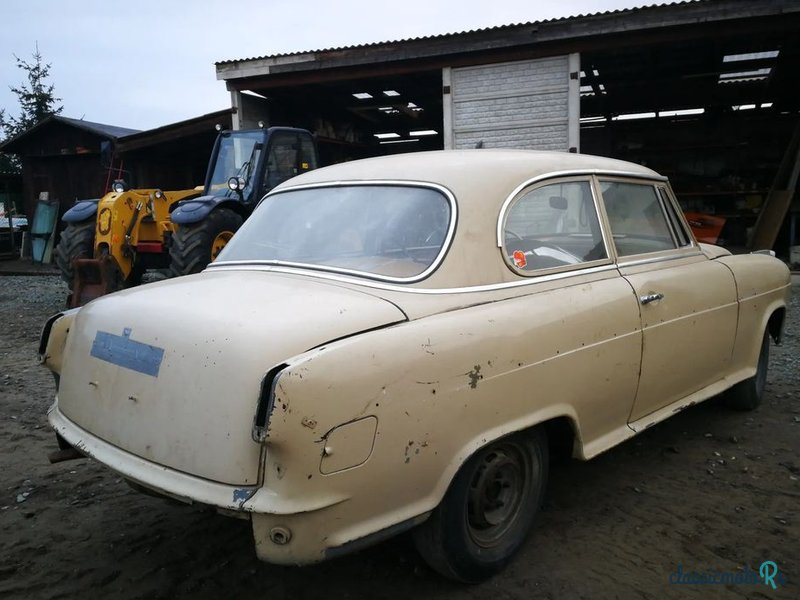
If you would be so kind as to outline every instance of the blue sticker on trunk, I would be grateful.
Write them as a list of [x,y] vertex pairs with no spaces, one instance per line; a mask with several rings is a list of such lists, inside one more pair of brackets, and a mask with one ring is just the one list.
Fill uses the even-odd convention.
[[94,357],[112,364],[157,378],[164,353],[163,349],[130,339],[131,329],[126,327],[121,336],[102,331],[98,331],[92,345],[90,355]]

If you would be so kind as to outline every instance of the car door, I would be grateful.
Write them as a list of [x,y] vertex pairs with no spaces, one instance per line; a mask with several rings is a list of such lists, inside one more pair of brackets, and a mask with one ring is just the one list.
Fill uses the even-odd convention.
[[[636,393],[641,359],[641,336],[638,305],[626,281],[617,272],[611,256],[610,241],[601,226],[591,177],[587,175],[546,180],[523,190],[508,206],[498,231],[498,241],[507,265],[515,274],[542,283],[518,298],[494,305],[501,313],[490,318],[496,328],[502,322],[524,342],[516,347],[508,345],[513,369],[503,380],[516,383],[516,389],[532,390],[524,410],[531,410],[530,401],[540,397],[571,406],[580,425],[583,448],[586,456],[592,456],[623,436]],[[513,397],[515,388],[512,384],[504,390],[497,388],[496,397]],[[491,385],[499,385],[499,377]]]
[[738,310],[734,277],[727,267],[706,257],[689,235],[666,186],[658,182],[607,178],[600,177],[598,182],[615,248],[617,264],[621,274],[629,283],[639,302],[642,331],[642,355],[640,381],[629,422],[634,422],[719,380],[728,369],[736,330]]

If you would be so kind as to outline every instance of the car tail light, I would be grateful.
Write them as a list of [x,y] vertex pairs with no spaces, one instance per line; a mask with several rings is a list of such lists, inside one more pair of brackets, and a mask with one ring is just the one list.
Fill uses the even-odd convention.
[[289,365],[284,363],[271,368],[263,378],[252,430],[252,436],[253,440],[259,443],[263,443],[267,438],[269,418],[274,408],[275,390],[281,371]]

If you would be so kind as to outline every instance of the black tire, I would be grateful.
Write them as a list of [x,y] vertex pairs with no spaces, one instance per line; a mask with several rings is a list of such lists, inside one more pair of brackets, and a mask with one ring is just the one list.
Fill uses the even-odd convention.
[[756,409],[761,403],[766,385],[767,374],[769,361],[769,353],[770,339],[768,330],[764,331],[758,359],[756,374],[752,377],[737,384],[727,391],[724,396],[725,404],[731,408],[742,411],[750,411]]
[[131,271],[126,279],[121,283],[121,287],[126,289],[141,285],[143,277],[146,272],[146,268],[141,263],[141,258],[132,265]]
[[494,441],[478,451],[460,468],[442,501],[427,521],[414,531],[414,539],[418,551],[431,567],[445,577],[465,583],[478,583],[502,570],[521,546],[530,530],[541,505],[547,480],[549,456],[546,434],[541,427],[531,431],[516,434]]
[[216,208],[202,221],[197,223],[185,225],[179,225],[172,238],[170,249],[170,272],[173,277],[178,276],[198,273],[214,260],[224,244],[221,240],[230,238],[242,224],[242,217],[230,209],[222,208]]
[[94,244],[96,221],[95,218],[75,223],[68,223],[66,227],[61,234],[60,240],[55,250],[55,261],[61,273],[62,279],[72,288],[74,277],[74,269],[71,261],[76,258],[92,258],[94,251]]

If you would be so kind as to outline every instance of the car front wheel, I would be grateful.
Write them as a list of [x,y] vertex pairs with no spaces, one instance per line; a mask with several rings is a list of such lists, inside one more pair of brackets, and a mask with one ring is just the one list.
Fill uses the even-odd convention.
[[546,436],[542,428],[512,435],[495,441],[476,452],[458,471],[440,505],[435,509],[430,518],[415,531],[415,543],[420,554],[433,569],[448,578],[467,583],[477,583],[502,570],[522,544],[531,528],[542,501],[547,479],[549,455]]
[[762,400],[766,384],[769,359],[769,353],[770,339],[768,330],[765,330],[763,336],[761,344],[757,366],[756,374],[752,377],[737,384],[725,393],[725,402],[728,406],[737,410],[746,411],[753,410],[759,406]]

